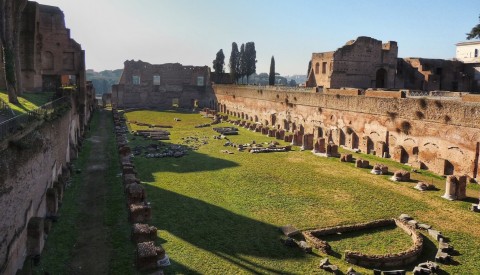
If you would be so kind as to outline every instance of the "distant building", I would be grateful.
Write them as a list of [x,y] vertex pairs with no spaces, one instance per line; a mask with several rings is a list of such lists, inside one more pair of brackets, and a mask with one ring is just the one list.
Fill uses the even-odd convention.
[[187,66],[177,63],[171,63],[156,65],[141,61],[124,61],[124,69],[118,85],[112,85],[112,103],[120,108],[146,108],[167,109],[173,106],[183,108],[192,108],[196,106],[212,106],[213,92],[211,85],[209,66]]
[[313,53],[311,61],[312,67],[309,73],[307,81],[307,86],[319,86],[325,88],[338,88],[345,87],[368,88],[394,88],[395,70],[396,71],[398,50],[396,42],[390,41],[384,44],[380,41],[369,37],[359,37],[355,40],[351,40],[343,46],[335,51],[320,53]]
[[456,44],[456,59],[466,64],[466,70],[464,77],[468,78],[473,80],[473,91],[480,91],[480,41],[471,41],[469,42],[462,42]]
[[384,42],[368,37],[358,37],[335,51],[320,53],[312,53],[311,65],[306,85],[310,87],[333,88],[351,87],[358,88],[407,89],[431,91],[435,90],[456,91],[475,91],[469,72],[469,66],[459,61],[437,59],[415,58],[398,58],[398,47],[395,41]]

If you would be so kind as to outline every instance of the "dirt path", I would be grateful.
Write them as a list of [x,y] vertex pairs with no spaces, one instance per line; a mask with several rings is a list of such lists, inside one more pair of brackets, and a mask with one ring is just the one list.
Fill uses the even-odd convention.
[[87,163],[86,170],[82,171],[84,179],[84,183],[78,199],[78,205],[80,214],[76,226],[78,234],[73,250],[70,268],[73,274],[107,274],[111,256],[109,244],[107,240],[108,231],[105,222],[105,198],[108,192],[108,188],[105,182],[107,158],[106,145],[108,138],[107,125],[109,117],[106,111],[101,110],[98,115],[99,117],[98,125],[92,130],[89,140],[92,144],[91,151],[86,163]]

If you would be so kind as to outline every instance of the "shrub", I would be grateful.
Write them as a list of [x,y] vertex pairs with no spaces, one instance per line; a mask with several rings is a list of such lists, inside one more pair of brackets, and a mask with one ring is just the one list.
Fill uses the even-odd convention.
[[443,108],[443,105],[441,101],[439,100],[435,100],[434,102],[436,107],[440,109]]
[[444,121],[445,123],[449,123],[451,121],[451,117],[447,115],[444,116]]
[[395,112],[393,112],[387,111],[387,115],[392,121],[395,120],[398,114]]

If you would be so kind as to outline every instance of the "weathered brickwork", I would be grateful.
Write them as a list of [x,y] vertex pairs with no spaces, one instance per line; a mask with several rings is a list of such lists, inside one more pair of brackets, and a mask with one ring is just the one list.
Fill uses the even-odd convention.
[[[459,100],[448,100],[417,98],[386,97],[361,95],[350,95],[298,92],[279,89],[262,89],[261,87],[224,85],[213,85],[217,102],[217,110],[239,118],[248,116],[249,120],[260,122],[267,126],[293,133],[296,130],[300,130],[305,134],[314,134],[314,142],[319,138],[325,138],[327,143],[331,141],[338,145],[343,145],[353,149],[359,149],[363,152],[384,156],[380,150],[385,151],[385,156],[392,156],[397,160],[431,170],[441,175],[456,174],[477,177],[478,167],[478,148],[480,140],[480,104],[472,102],[463,102]],[[378,91],[379,95],[390,92]]]
[[367,88],[408,89],[431,91],[439,90],[456,91],[468,91],[472,90],[473,77],[468,67],[463,62],[449,60],[417,58],[398,58],[398,47],[396,42],[392,41],[383,44],[378,40],[368,37],[359,37],[355,40],[351,40],[335,51],[320,53],[313,53],[311,60],[312,65],[306,85],[310,87],[332,88],[351,87],[367,89]]
[[195,66],[184,66],[178,63],[155,65],[140,61],[125,61],[123,73],[118,85],[112,85],[112,103],[120,108],[154,108],[165,109],[174,106],[182,108],[192,108],[196,105],[205,106],[211,104],[212,96],[213,95],[211,85],[209,68],[206,66],[201,67]]
[[57,7],[44,5],[39,4],[35,2],[28,2],[22,13],[20,39],[20,50],[22,74],[24,89],[28,91],[54,90],[62,85],[75,84],[81,91],[85,91],[85,54],[80,45],[70,37],[70,30],[66,28],[63,12]]

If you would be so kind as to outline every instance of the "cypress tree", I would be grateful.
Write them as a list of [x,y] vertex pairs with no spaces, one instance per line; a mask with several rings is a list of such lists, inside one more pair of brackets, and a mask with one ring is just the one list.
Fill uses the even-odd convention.
[[272,56],[271,60],[269,76],[269,85],[273,86],[274,84],[275,86],[275,63],[274,56]]

